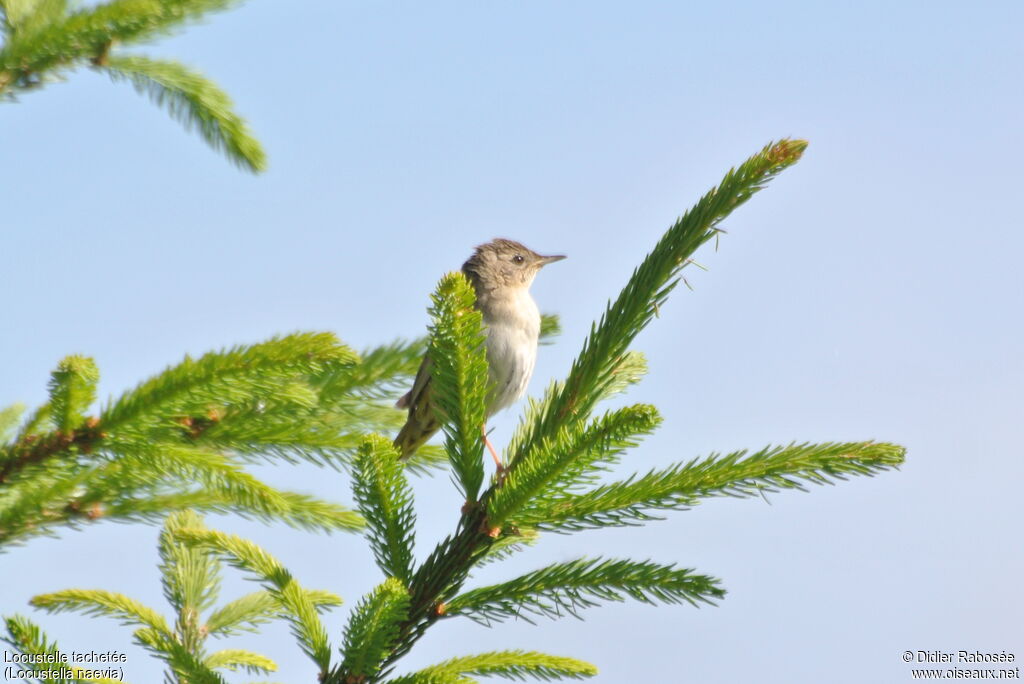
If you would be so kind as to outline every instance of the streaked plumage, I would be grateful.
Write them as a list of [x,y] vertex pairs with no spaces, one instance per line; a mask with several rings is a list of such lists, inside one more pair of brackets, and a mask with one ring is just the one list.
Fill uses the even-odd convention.
[[[500,238],[478,247],[461,269],[475,289],[477,308],[481,311],[486,335],[485,343],[492,391],[488,401],[488,417],[512,404],[524,394],[534,369],[540,328],[540,313],[528,290],[541,266],[565,258],[561,256],[541,256],[517,242]],[[396,407],[410,410],[407,421],[395,440],[395,445],[404,460],[441,428],[430,405],[430,362],[427,356],[421,365],[411,390],[396,403]]]

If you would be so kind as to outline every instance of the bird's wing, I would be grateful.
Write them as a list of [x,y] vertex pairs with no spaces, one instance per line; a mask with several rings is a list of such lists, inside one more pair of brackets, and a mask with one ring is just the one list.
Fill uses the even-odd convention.
[[402,460],[406,459],[440,429],[440,424],[434,414],[431,398],[431,364],[429,356],[425,356],[411,390],[396,403],[397,408],[408,408],[409,414],[405,424],[393,442]]
[[395,408],[406,409],[419,403],[425,392],[429,395],[428,389],[431,377],[431,369],[432,365],[429,355],[425,355],[418,370],[412,388],[396,402]]

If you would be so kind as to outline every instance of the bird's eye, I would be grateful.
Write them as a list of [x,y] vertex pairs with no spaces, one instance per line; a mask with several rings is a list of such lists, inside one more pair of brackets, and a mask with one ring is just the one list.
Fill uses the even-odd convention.
[[521,254],[517,254],[513,256],[512,261],[515,263],[520,264],[524,262],[524,258]]

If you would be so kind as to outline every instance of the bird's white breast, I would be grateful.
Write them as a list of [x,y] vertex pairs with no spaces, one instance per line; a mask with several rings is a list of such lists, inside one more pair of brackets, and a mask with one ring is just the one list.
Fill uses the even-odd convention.
[[525,392],[535,366],[540,325],[540,312],[528,291],[524,287],[500,301],[491,301],[485,314],[487,356],[489,367],[489,378],[494,388],[488,412],[492,414],[509,406],[521,397]]

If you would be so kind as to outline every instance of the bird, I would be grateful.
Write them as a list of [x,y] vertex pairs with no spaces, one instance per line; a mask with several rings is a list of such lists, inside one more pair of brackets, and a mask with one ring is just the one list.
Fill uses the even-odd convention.
[[[477,309],[481,312],[484,328],[489,387],[486,414],[486,419],[516,402],[525,392],[535,367],[541,320],[539,310],[529,290],[538,272],[546,265],[565,259],[564,255],[542,256],[516,241],[503,238],[498,238],[477,247],[461,269],[474,289]],[[438,431],[441,425],[432,406],[431,363],[427,355],[421,364],[411,389],[396,402],[396,408],[408,409],[408,418],[393,442],[402,460],[406,460]],[[486,425],[481,425],[483,438],[500,472],[503,464],[486,436]]]

